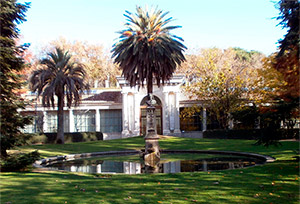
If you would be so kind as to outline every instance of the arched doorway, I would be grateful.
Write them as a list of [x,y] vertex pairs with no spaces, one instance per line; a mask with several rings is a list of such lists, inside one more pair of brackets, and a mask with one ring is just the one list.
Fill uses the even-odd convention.
[[[156,122],[157,134],[162,134],[162,105],[161,101],[158,97],[154,96],[154,98],[156,101],[155,110]],[[140,133],[141,135],[145,135],[146,133],[146,108],[147,106],[146,101],[149,101],[148,96],[144,97],[140,104],[141,113],[140,120]]]

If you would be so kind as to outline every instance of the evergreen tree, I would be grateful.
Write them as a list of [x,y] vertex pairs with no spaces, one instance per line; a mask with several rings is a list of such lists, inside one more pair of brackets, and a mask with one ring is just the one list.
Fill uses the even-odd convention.
[[24,67],[24,60],[20,55],[26,48],[26,46],[16,46],[15,40],[18,38],[19,33],[16,25],[25,21],[25,13],[29,7],[29,4],[24,4],[16,3],[16,0],[0,0],[0,5],[1,9],[0,16],[0,32],[1,36],[0,39],[0,131],[1,157],[3,158],[7,157],[7,150],[17,145],[19,145],[25,142],[25,137],[20,130],[21,128],[30,123],[30,118],[21,116],[17,109],[25,109],[25,101],[17,94],[17,90],[21,88],[22,85],[20,77],[18,74]]

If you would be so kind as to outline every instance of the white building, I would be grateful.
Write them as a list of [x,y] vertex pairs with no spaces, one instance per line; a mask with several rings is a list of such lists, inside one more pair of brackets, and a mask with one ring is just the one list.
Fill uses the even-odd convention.
[[[141,135],[145,134],[146,126],[146,107],[147,93],[146,88],[130,87],[127,81],[123,77],[118,77],[119,89],[114,89],[94,90],[88,95],[84,97],[79,107],[65,108],[65,132],[103,132],[103,140],[110,139],[123,138]],[[170,81],[163,86],[159,87],[154,85],[153,90],[153,94],[156,101],[156,121],[158,134],[165,135],[176,135],[187,134],[186,131],[191,130],[197,131],[198,134],[207,129],[206,116],[206,112],[204,108],[200,114],[188,120],[180,120],[180,112],[184,107],[188,107],[192,105],[193,101],[188,100],[184,94],[181,87],[184,82],[184,76],[174,76]],[[57,120],[56,109],[43,107],[37,102],[26,108],[23,114],[35,115],[36,121],[31,125],[26,127],[25,132],[56,132],[57,128]],[[35,94],[27,97],[36,98]]]

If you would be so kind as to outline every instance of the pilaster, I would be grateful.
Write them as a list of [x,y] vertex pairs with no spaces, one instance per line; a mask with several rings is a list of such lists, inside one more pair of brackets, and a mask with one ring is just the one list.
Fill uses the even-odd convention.
[[71,132],[75,132],[74,118],[74,114],[72,109],[69,109],[69,131]]

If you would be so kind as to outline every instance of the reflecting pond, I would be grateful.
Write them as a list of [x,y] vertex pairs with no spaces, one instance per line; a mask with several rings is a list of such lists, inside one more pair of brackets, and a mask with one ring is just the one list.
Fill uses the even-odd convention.
[[252,157],[212,154],[162,154],[162,157],[159,163],[154,167],[146,166],[141,158],[140,160],[138,155],[117,156],[103,157],[105,156],[90,157],[82,159],[59,161],[47,164],[45,167],[53,170],[61,170],[73,172],[96,173],[112,174],[117,173],[131,174],[152,173],[173,173],[186,172],[209,171],[233,169],[243,168],[265,163],[262,160]]

